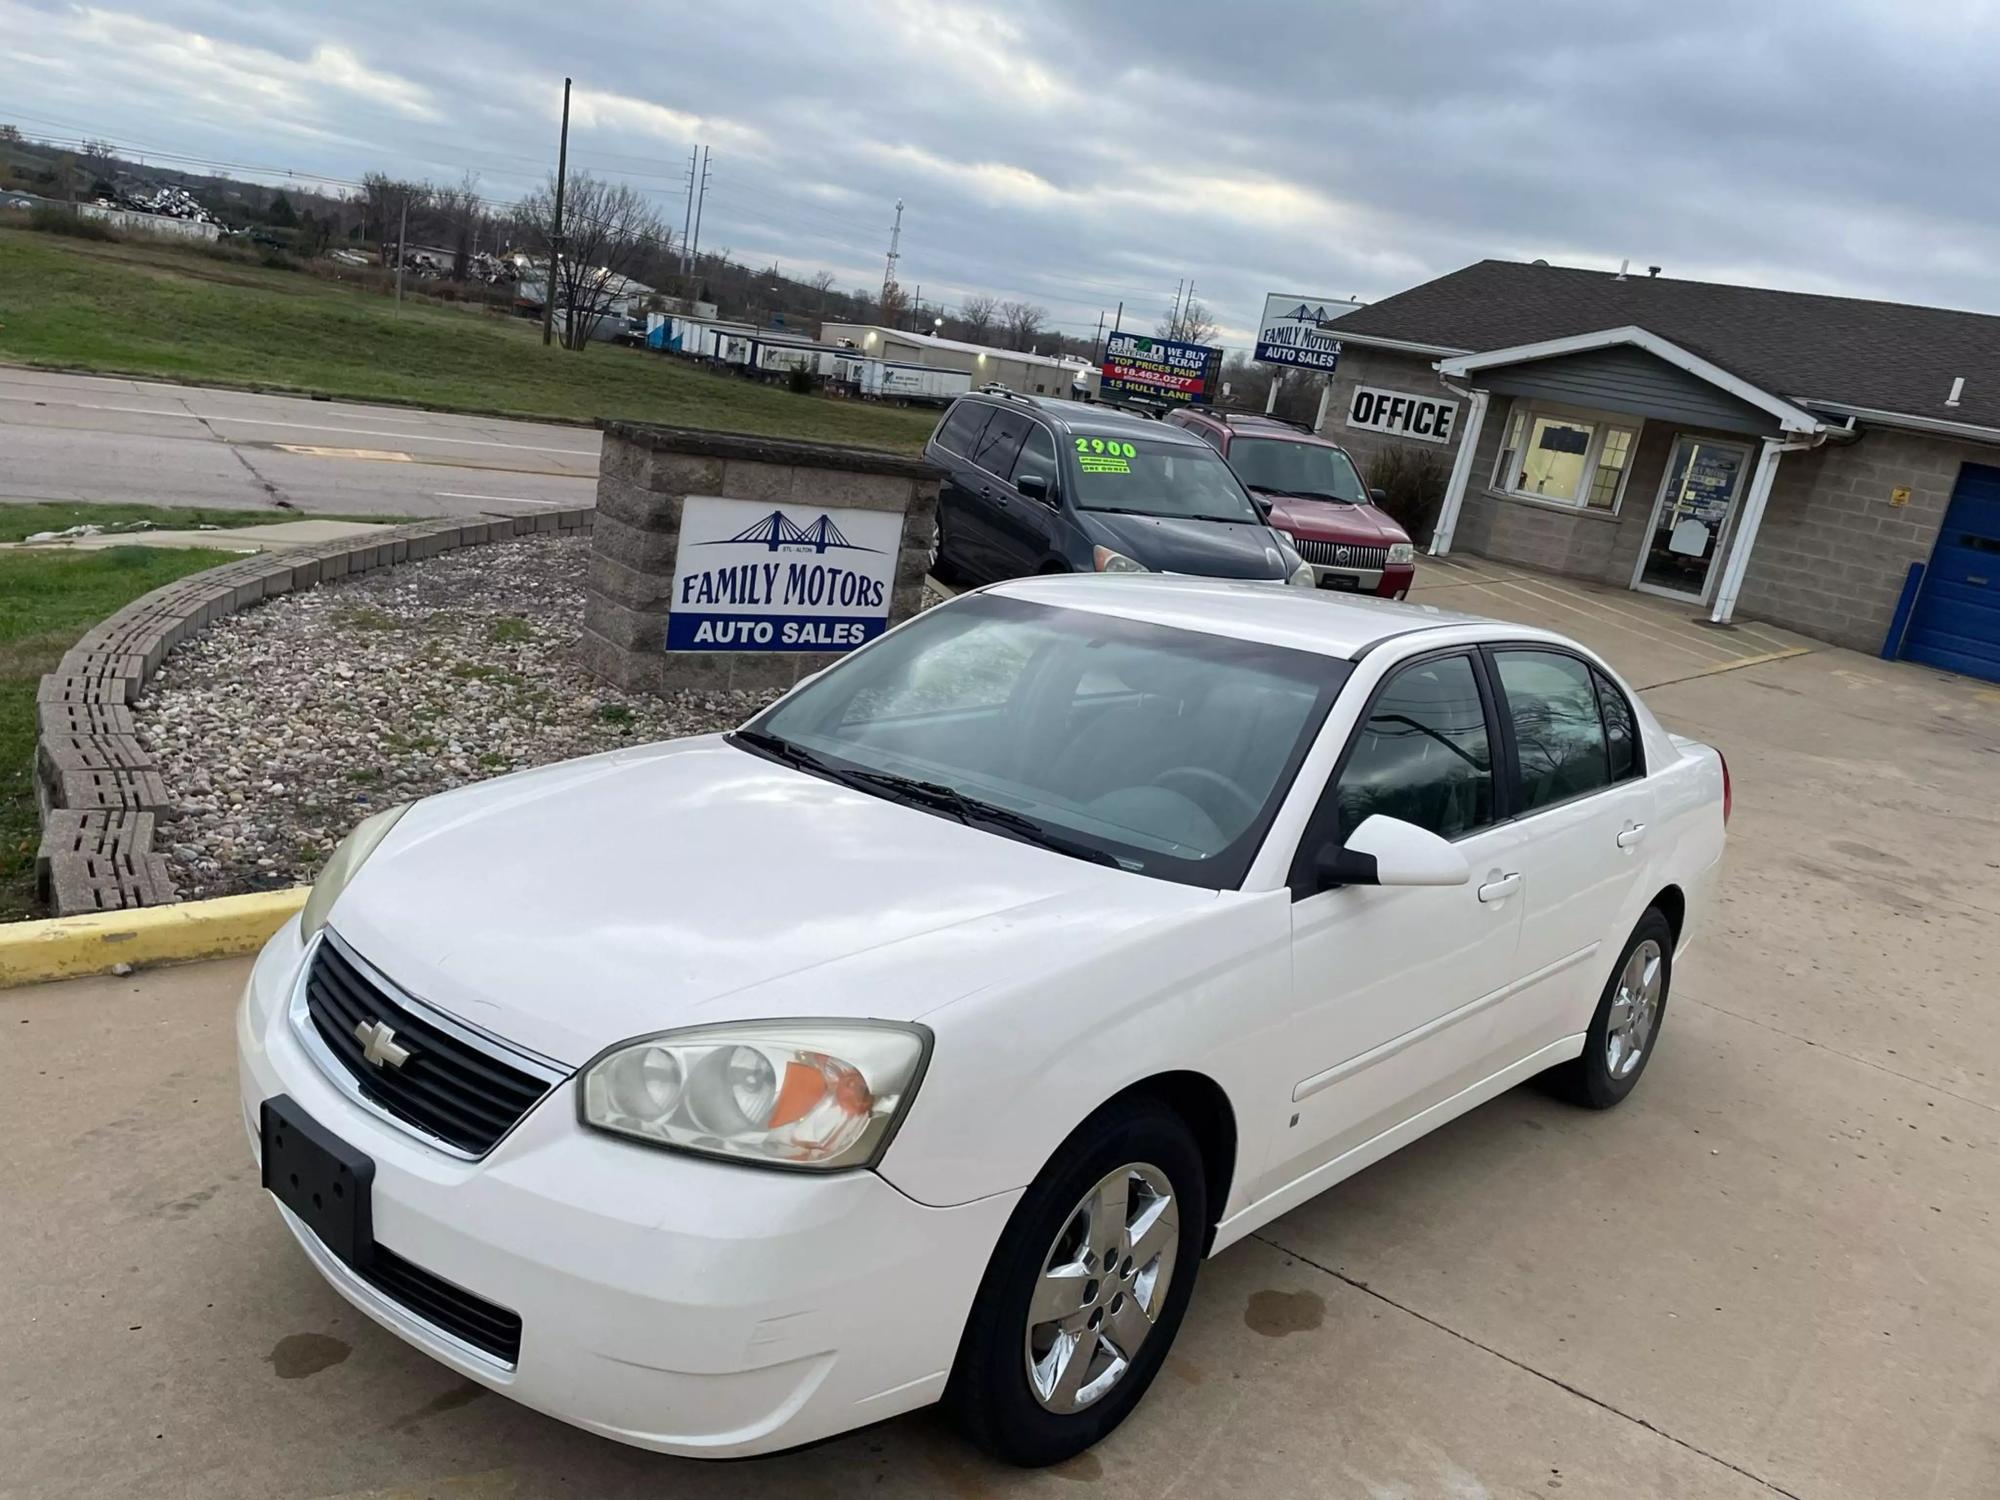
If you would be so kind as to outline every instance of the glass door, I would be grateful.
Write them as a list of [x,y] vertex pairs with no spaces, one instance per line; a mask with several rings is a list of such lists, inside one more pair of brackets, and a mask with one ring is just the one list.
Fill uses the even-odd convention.
[[1676,441],[1632,584],[1636,588],[1702,602],[1706,599],[1731,515],[1741,494],[1751,463],[1751,449],[1746,445],[1682,435]]

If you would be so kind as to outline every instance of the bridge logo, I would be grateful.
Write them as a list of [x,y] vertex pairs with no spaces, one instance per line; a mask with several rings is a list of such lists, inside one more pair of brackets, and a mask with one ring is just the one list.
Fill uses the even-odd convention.
[[808,548],[821,555],[833,550],[878,553],[881,549],[862,546],[850,541],[826,512],[810,525],[802,527],[795,524],[779,508],[733,536],[695,544],[702,546],[761,544],[772,552],[796,548]]

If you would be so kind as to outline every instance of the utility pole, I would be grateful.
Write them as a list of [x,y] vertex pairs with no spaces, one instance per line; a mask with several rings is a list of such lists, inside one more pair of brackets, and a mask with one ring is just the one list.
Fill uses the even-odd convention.
[[1114,334],[1122,330],[1122,298],[1117,305],[1117,310],[1114,316],[1112,331]]
[[1166,336],[1171,339],[1177,337],[1179,325],[1181,296],[1185,283],[1184,277],[1177,285],[1170,314],[1169,325]]
[[399,312],[402,302],[402,296],[406,250],[408,196],[406,192],[402,198],[400,215],[395,283],[396,302]]
[[891,289],[895,283],[896,264],[899,258],[900,227],[905,203],[899,198],[896,203],[895,217],[886,262],[882,299],[885,315]]
[[554,221],[549,250],[549,259],[546,279],[542,339],[545,348],[552,343],[553,317],[558,285],[558,271],[563,240],[563,209],[566,178],[566,154],[572,79],[565,77],[559,146],[559,161],[554,204]]
[[698,249],[702,210],[705,200],[705,192],[711,170],[709,148],[705,145],[701,150],[701,166],[695,202],[692,238],[689,249],[689,302],[693,303],[695,290],[694,282],[698,269]]
[[687,176],[687,195],[684,222],[682,258],[683,264],[683,277],[689,277],[693,273],[689,253],[689,247],[694,203],[699,147],[691,147],[690,166]]
[[1096,333],[1093,340],[1094,357],[1101,356],[1103,344],[1103,337],[1105,316],[1101,310]]

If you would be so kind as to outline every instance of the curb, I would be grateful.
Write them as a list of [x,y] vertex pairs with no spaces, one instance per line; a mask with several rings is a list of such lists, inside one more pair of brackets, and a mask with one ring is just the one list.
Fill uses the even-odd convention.
[[254,952],[303,906],[311,887],[302,887],[177,904],[0,925],[0,988],[108,973],[122,964],[137,967],[236,956]]
[[277,595],[465,547],[539,533],[587,530],[595,523],[593,506],[474,521],[453,517],[408,524],[227,563],[167,584],[135,600],[86,632],[37,687],[36,779],[43,831],[36,862],[39,893],[59,918],[164,906],[176,901],[171,862],[154,848],[159,823],[172,821],[176,811],[151,752],[139,739],[131,708],[170,651],[214,622]]

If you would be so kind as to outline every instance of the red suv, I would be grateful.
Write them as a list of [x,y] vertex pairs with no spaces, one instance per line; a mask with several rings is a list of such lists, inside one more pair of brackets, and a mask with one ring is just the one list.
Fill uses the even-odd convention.
[[1215,447],[1267,515],[1268,525],[1286,535],[1314,572],[1319,587],[1404,599],[1414,579],[1414,549],[1406,532],[1374,502],[1381,492],[1367,490],[1346,451],[1304,426],[1270,416],[1182,409],[1167,417]]

